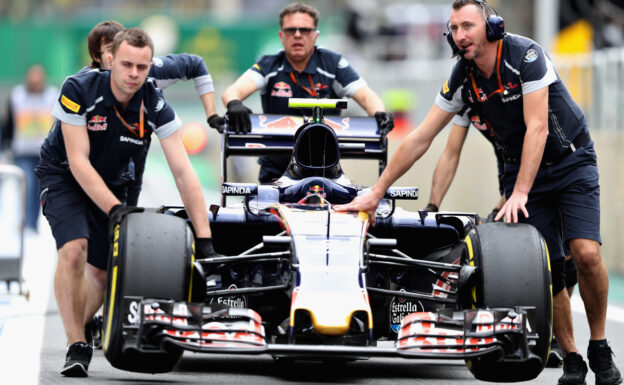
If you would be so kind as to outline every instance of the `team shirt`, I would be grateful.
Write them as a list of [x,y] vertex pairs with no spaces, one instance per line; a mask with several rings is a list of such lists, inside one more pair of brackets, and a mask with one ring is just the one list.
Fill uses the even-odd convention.
[[[133,163],[139,161],[144,163],[151,140],[151,133],[154,132],[161,141],[179,129],[181,122],[163,96],[161,90],[157,88],[152,79],[148,78],[146,82],[133,97],[125,108],[115,99],[110,86],[110,71],[98,69],[95,69],[68,77],[63,84],[60,94],[52,110],[52,115],[58,120],[41,147],[41,161],[69,173],[69,165],[61,128],[61,122],[78,126],[86,126],[88,133],[90,149],[89,158],[92,165],[109,187],[122,186],[135,180]],[[144,132],[142,138],[139,130],[140,118],[139,114],[142,100],[144,104]]]
[[544,160],[555,158],[567,150],[578,134],[587,129],[586,120],[580,108],[572,98],[556,72],[550,58],[538,44],[528,38],[508,33],[503,40],[500,64],[498,70],[505,92],[493,93],[500,88],[496,67],[489,78],[485,78],[474,65],[472,71],[475,82],[474,86],[462,60],[455,65],[449,78],[436,98],[435,105],[448,112],[457,112],[467,104],[478,116],[477,120],[483,123],[496,144],[500,146],[506,158],[520,158],[526,130],[523,113],[523,96],[548,86],[549,97],[548,114],[549,133],[544,153]]
[[[305,69],[300,74],[295,70],[287,59],[283,50],[274,55],[267,55],[262,57],[249,69],[244,73],[255,82],[260,92],[263,112],[271,114],[280,114],[299,115],[302,113],[297,109],[288,109],[288,98],[309,98],[314,97],[305,88],[309,90],[316,89],[319,98],[337,98],[350,97],[361,88],[367,84],[351,66],[348,61],[339,54],[323,48],[316,47]],[[324,111],[325,114],[336,114],[336,111]],[[295,79],[296,83],[292,80],[291,73]]]

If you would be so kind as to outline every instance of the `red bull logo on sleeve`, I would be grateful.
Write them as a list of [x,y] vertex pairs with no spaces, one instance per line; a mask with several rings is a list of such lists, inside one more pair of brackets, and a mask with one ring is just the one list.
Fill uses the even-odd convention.
[[106,130],[108,125],[107,122],[107,118],[106,116],[94,115],[96,116],[92,116],[87,125],[88,130],[93,131],[104,131]]
[[289,84],[285,82],[281,81],[274,84],[273,87],[271,94],[272,96],[281,97],[292,97],[293,93],[290,84]]

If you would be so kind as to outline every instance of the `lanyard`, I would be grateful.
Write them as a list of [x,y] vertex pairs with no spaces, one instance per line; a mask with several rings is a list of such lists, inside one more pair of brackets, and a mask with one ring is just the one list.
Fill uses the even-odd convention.
[[117,116],[124,126],[131,131],[134,135],[139,137],[142,138],[144,137],[144,103],[142,99],[139,115],[140,113],[139,120],[139,134],[137,136],[136,130],[136,129],[126,122],[117,109],[115,105],[114,107],[114,111],[115,110]]
[[318,95],[316,89],[312,80],[312,76],[308,73],[309,84],[310,82],[311,89],[308,88],[297,82],[293,72],[290,72],[290,76],[294,84],[297,85],[307,92],[310,96],[317,97]]
[[479,93],[477,89],[476,82],[474,78],[473,72],[474,71],[470,70],[470,75],[471,81],[476,97],[479,102],[485,102],[489,98],[494,95],[498,93],[502,93],[503,95],[507,95],[507,90],[503,87],[500,74],[500,66],[502,47],[502,38],[498,43],[496,66],[496,72],[499,88],[492,92],[490,95],[482,97]]

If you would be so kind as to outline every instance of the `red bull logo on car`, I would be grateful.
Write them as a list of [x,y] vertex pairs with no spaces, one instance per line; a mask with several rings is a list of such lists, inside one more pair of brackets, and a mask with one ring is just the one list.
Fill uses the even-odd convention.
[[[259,127],[266,129],[279,130],[294,131],[300,127],[304,122],[302,117],[294,116],[271,117],[271,121],[266,115],[258,115],[259,123]],[[336,132],[347,130],[350,126],[350,118],[347,117],[340,120],[333,120],[332,118],[324,117],[324,122]]]
[[313,195],[318,195],[322,197],[322,198],[326,198],[326,194],[323,187],[318,185],[313,185],[315,186],[311,186],[306,194],[306,196]]
[[292,97],[293,95],[292,90],[290,84],[289,84],[285,82],[281,81],[274,84],[273,87],[271,94],[272,96],[283,97]]

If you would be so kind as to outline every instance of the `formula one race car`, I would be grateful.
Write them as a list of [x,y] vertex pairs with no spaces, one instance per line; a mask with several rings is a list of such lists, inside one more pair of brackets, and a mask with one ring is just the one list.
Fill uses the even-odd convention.
[[[350,182],[340,166],[341,157],[377,159],[382,170],[386,159],[386,139],[373,118],[323,118],[323,108],[344,108],[346,101],[293,99],[290,106],[313,109],[311,120],[288,116],[252,115],[252,132],[243,136],[227,130],[223,135],[222,163],[231,155],[291,154],[290,166],[281,178],[271,185],[228,183],[224,175],[222,206],[212,206],[209,213],[216,250],[225,256],[205,259],[195,259],[192,226],[182,208],[164,207],[129,214],[114,225],[104,323],[103,347],[107,360],[117,368],[139,372],[165,372],[174,369],[184,350],[225,354],[268,354],[281,359],[351,360],[379,356],[385,357],[463,359],[477,379],[500,382],[534,379],[544,367],[551,345],[552,301],[547,250],[542,236],[529,224],[481,223],[477,214],[412,212],[396,207],[396,200],[418,198],[418,188],[391,187],[379,206],[374,227],[365,212],[335,212],[331,205],[346,203],[367,190]],[[242,196],[242,204],[226,206],[225,196]]]

